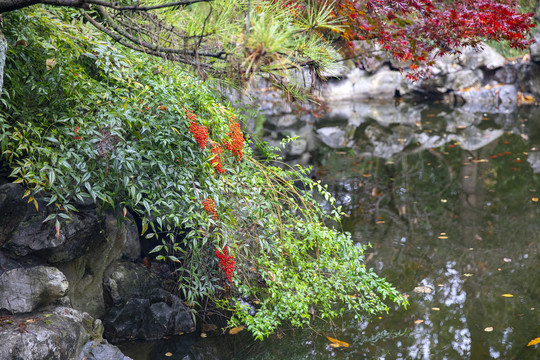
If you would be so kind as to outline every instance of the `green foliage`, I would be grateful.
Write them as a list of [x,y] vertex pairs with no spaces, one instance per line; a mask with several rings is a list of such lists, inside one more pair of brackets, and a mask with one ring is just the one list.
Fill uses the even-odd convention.
[[[209,160],[215,159],[209,148],[201,149],[189,131],[190,121],[187,112],[195,112],[198,123],[208,127],[210,142],[223,144],[228,138],[230,120],[235,118],[234,109],[219,102],[211,81],[204,83],[176,66],[116,47],[76,19],[77,13],[34,7],[6,15],[5,35],[9,43],[5,87],[1,97],[0,138],[2,156],[12,169],[11,176],[26,186],[29,202],[44,196],[51,210],[47,221],[54,221],[58,233],[80,203],[91,200],[100,206],[135,212],[142,220],[142,235],[160,241],[154,251],[159,259],[174,263],[179,277],[179,289],[188,304],[196,307],[203,298],[212,298],[225,309],[232,310],[231,325],[245,323],[257,338],[262,338],[282,324],[308,325],[314,316],[330,319],[349,309],[360,315],[388,309],[383,301],[387,298],[405,306],[407,301],[384,280],[363,266],[363,246],[353,243],[350,236],[324,226],[326,217],[339,222],[339,208],[326,213],[312,196],[316,191],[332,202],[331,194],[310,179],[305,169],[272,166],[255,160],[248,146],[244,146],[244,157],[240,162],[228,152],[224,157],[225,174],[218,174]],[[233,281],[229,285],[214,253],[226,246],[235,257],[236,265]],[[216,216],[205,212],[202,202],[207,199],[215,200]],[[242,297],[258,305],[253,315],[238,300]],[[271,149],[265,149],[270,161],[280,161]]]

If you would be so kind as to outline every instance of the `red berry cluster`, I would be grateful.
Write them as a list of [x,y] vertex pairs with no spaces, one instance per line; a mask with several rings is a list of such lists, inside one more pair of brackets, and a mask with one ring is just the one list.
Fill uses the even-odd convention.
[[210,215],[212,215],[214,219],[217,219],[217,212],[215,209],[215,203],[213,199],[209,198],[206,198],[208,199],[202,201],[203,207],[204,205],[204,210]]
[[208,129],[203,125],[198,124],[196,121],[196,115],[192,112],[186,112],[186,116],[190,121],[189,131],[192,133],[201,149],[203,149],[206,147],[208,138]]
[[232,117],[229,126],[229,130],[230,130],[227,134],[231,140],[226,140],[224,143],[225,148],[232,152],[239,162],[241,160],[243,155],[243,151],[244,137],[241,131],[240,124],[237,122],[235,117]]
[[80,129],[79,125],[78,127],[77,125],[74,129],[73,127],[73,131],[74,135],[73,138],[76,140],[81,140],[84,138],[78,133]]
[[223,154],[222,156],[223,149],[218,145],[214,143],[212,146],[211,152],[214,156],[209,160],[212,165],[217,172],[220,173],[225,173],[225,170],[223,166]]
[[229,255],[228,252],[228,248],[226,245],[221,252],[216,248],[215,249],[215,254],[218,259],[219,259],[220,268],[224,271],[229,282],[232,282],[233,275],[236,262],[235,259],[234,255]]

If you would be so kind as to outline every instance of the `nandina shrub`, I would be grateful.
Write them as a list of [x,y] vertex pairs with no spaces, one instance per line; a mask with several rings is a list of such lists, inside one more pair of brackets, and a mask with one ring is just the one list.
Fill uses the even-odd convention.
[[[154,250],[158,260],[169,261],[177,269],[179,294],[196,310],[203,299],[211,299],[230,314],[230,326],[244,324],[258,338],[264,337],[283,324],[309,325],[313,308],[321,318],[330,319],[349,309],[359,315],[387,310],[386,297],[399,304],[407,304],[399,292],[363,265],[363,246],[352,242],[350,235],[325,227],[327,217],[339,223],[339,208],[327,214],[311,195],[317,190],[330,202],[333,198],[300,167],[284,168],[267,165],[277,157],[270,148],[266,152],[270,158],[255,160],[241,129],[242,119],[231,106],[217,100],[210,81],[205,83],[174,65],[154,59],[146,59],[125,49],[114,47],[79,21],[64,22],[59,16],[67,13],[35,7],[5,15],[5,34],[9,45],[0,110],[0,143],[3,159],[12,168],[11,179],[26,186],[29,201],[45,197],[58,237],[63,230],[63,225],[77,209],[76,202],[91,199],[102,208],[111,207],[125,214],[128,210],[137,213],[142,220],[141,236],[158,238],[159,244]],[[258,303],[255,314],[232,300],[239,297]],[[15,46],[20,38],[25,38],[26,46]]]

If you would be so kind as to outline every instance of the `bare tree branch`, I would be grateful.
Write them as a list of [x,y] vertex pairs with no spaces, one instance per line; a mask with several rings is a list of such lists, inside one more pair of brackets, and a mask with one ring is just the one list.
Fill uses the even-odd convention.
[[143,4],[129,5],[126,6],[120,5],[113,1],[113,2],[102,0],[0,0],[0,13],[3,13],[19,9],[37,4],[45,4],[55,6],[81,8],[87,8],[91,5],[97,5],[119,11],[147,11],[166,8],[176,7],[180,7],[202,2],[210,2],[213,0],[184,0],[149,6]]

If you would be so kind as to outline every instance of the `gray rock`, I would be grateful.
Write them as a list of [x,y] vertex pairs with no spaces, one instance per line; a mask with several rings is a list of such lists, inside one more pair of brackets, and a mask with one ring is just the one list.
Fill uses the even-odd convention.
[[540,99],[540,62],[532,62],[523,64],[519,67],[518,76],[518,83],[521,91],[530,93],[534,95],[538,99]]
[[134,259],[140,256],[140,245],[137,228],[134,220],[130,214],[118,224],[118,219],[122,219],[123,215],[105,212],[103,221],[104,231],[101,235],[107,241],[100,241],[93,245],[85,255],[74,260],[56,265],[66,276],[70,284],[70,297],[72,306],[77,309],[83,310],[95,317],[101,317],[105,312],[105,307],[103,291],[104,274],[109,267],[124,255],[127,259]]
[[482,44],[482,49],[474,49],[470,47],[464,48],[460,57],[460,64],[465,67],[469,69],[473,69],[483,68],[491,70],[504,66],[506,59],[494,49],[486,44]]
[[540,62],[540,31],[538,31],[535,35],[534,40],[536,41],[530,46],[530,50],[531,60],[535,62]]
[[299,156],[301,155],[307,150],[308,144],[307,140],[303,138],[299,138],[294,141],[288,144],[287,153],[292,156]]
[[349,142],[346,136],[346,132],[342,129],[337,127],[327,127],[316,130],[318,135],[321,141],[326,145],[330,147],[335,149],[340,148],[347,147]]
[[100,324],[87,314],[65,307],[57,307],[46,311],[32,314],[32,317],[12,317],[12,323],[0,327],[0,360],[48,360],[52,359],[69,360],[78,359],[85,343],[97,339],[101,339]]
[[[38,209],[20,196],[20,187],[14,184],[6,184],[1,186],[4,196],[0,195],[0,204],[1,208],[9,206],[19,210],[12,210],[7,212],[8,216],[3,216],[0,239],[3,249],[13,255],[19,257],[30,255],[35,255],[51,263],[70,261],[79,257],[86,253],[90,247],[95,245],[104,238],[100,235],[102,227],[97,218],[95,207],[81,208],[79,212],[72,215],[72,220],[63,223],[58,237],[52,221],[44,223],[43,221],[49,214],[46,204],[42,199],[37,199]],[[13,194],[8,195],[4,192],[11,190]],[[21,211],[24,211],[24,215],[21,219]],[[13,229],[13,223],[17,224]]]
[[465,69],[466,70],[459,71],[448,75],[447,81],[446,88],[450,90],[457,90],[465,88],[478,87],[481,85],[481,78],[473,70]]
[[349,73],[346,79],[339,81],[331,81],[322,85],[321,90],[316,93],[323,101],[330,103],[368,99],[388,100],[393,99],[401,83],[401,73],[385,69],[384,68],[372,75],[366,71],[355,68]]
[[271,124],[279,128],[283,128],[290,127],[294,125],[298,122],[298,118],[296,115],[292,114],[285,114],[287,115],[283,115],[275,117],[267,117],[266,120]]
[[79,355],[78,360],[131,360],[131,358],[124,355],[119,348],[111,344],[110,344],[106,340],[102,341],[91,341],[85,344],[82,351]]
[[455,92],[456,96],[463,100],[465,103],[464,110],[472,113],[479,112],[485,112],[494,113],[507,112],[511,111],[515,108],[517,99],[517,89],[512,85],[501,85],[503,86],[487,87]]
[[30,268],[18,268],[3,273],[0,277],[0,308],[11,313],[25,313],[30,312],[41,306],[47,305],[62,297],[66,294],[68,287],[68,282],[62,272],[55,267],[37,266]]
[[11,236],[18,224],[22,222],[25,217],[28,207],[27,202],[22,199],[25,191],[21,185],[12,183],[8,183],[0,186],[0,214],[2,214],[0,225],[0,246],[5,243]]
[[158,279],[147,269],[137,264],[122,262],[113,267],[105,281],[108,296],[114,304],[103,317],[106,338],[114,342],[135,339],[153,340],[158,339],[181,332],[192,332],[194,325],[189,310],[178,297],[163,289]]
[[503,67],[497,70],[496,71],[494,75],[494,79],[500,83],[503,84],[514,84],[517,80],[517,71],[516,66],[509,64],[508,64]]

